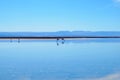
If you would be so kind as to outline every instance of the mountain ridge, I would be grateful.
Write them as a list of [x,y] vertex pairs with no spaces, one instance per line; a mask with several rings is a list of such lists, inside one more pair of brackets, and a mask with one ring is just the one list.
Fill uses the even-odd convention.
[[27,36],[36,36],[34,37],[41,36],[120,36],[120,31],[59,31],[57,32],[0,32],[0,37],[10,37],[8,36],[12,37],[10,36],[14,37],[19,36],[24,36],[22,37]]

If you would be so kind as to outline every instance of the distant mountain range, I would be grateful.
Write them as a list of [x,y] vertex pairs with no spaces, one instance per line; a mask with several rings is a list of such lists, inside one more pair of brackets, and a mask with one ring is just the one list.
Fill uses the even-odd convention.
[[120,31],[115,32],[117,31],[98,31],[94,32],[88,31],[71,31],[73,32],[67,31],[60,31],[58,32],[0,32],[0,37],[13,37],[20,36],[25,37],[23,36],[28,36],[32,37],[32,36],[36,37],[41,36],[39,37],[44,36],[46,36],[44,37],[49,36],[120,36]]

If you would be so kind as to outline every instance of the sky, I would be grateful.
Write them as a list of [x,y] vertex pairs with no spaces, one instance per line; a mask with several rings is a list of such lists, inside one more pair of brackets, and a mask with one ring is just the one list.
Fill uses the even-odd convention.
[[0,32],[20,32],[24,31],[33,32],[37,32],[42,31],[40,32],[50,31],[48,32],[55,31],[120,31],[120,0],[0,0]]

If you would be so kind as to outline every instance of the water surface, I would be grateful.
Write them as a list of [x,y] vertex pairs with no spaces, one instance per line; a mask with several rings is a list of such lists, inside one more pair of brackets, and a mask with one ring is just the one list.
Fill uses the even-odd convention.
[[90,40],[84,39],[80,39],[82,40],[67,40],[63,41],[49,40],[42,40],[28,41],[22,40],[18,44],[17,40],[13,40],[11,43],[9,40],[1,40],[0,45],[0,80],[120,80],[120,39],[88,39]]

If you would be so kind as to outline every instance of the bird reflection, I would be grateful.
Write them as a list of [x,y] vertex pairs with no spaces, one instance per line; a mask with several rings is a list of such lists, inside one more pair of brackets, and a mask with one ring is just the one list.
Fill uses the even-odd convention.
[[56,42],[58,47],[60,44],[64,44],[65,42],[64,38],[61,39],[61,41],[58,37]]

